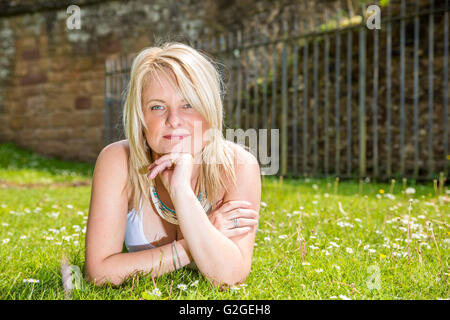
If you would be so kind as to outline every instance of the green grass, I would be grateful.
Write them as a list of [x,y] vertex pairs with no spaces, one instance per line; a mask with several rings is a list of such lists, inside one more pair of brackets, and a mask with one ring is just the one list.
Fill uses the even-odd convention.
[[[390,185],[341,181],[335,194],[335,180],[287,179],[283,181],[266,177],[263,182],[262,204],[251,273],[244,285],[222,291],[213,287],[199,272],[185,268],[152,280],[151,276],[140,275],[118,287],[107,286],[97,287],[82,281],[79,288],[72,291],[72,299],[346,299],[449,299],[448,277],[449,269],[449,205],[444,195],[437,195],[431,182],[425,185],[406,185],[415,189],[415,194],[409,195],[403,192],[404,187],[396,183],[392,193],[395,198],[386,196],[390,190]],[[92,176],[93,165],[65,162],[41,157],[19,149],[11,144],[0,145],[0,287],[0,299],[65,299],[60,269],[62,258],[66,257],[71,265],[78,266],[83,272],[85,231],[90,199],[90,186],[55,185],[54,182],[87,180]],[[408,209],[410,196],[413,200],[409,220]],[[23,281],[28,278],[39,280],[38,284]],[[153,294],[155,286],[162,292],[159,296]],[[179,288],[180,283],[186,285],[186,290]],[[37,181],[40,185],[29,186]]]

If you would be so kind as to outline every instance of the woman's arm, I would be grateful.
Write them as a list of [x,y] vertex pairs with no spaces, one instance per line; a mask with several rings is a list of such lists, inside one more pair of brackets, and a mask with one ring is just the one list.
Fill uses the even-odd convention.
[[[121,143],[117,142],[105,147],[99,155],[96,164],[93,177],[89,217],[87,225],[86,239],[85,270],[86,277],[89,281],[100,285],[109,281],[115,285],[121,284],[128,276],[137,271],[147,273],[157,276],[174,270],[171,243],[157,248],[131,253],[122,253],[123,242],[126,226],[126,215],[128,204],[128,197],[124,187],[128,179],[127,162],[127,150]],[[193,261],[184,239],[177,242],[177,250],[183,267]]]
[[[176,270],[173,261],[172,244],[168,244],[156,248],[128,253],[117,253],[107,257],[86,275],[89,281],[97,285],[101,285],[108,282],[114,285],[118,285],[122,284],[124,280],[134,273],[139,272],[157,277]],[[181,261],[181,267],[187,266],[192,262],[192,258],[189,253],[185,240],[183,239],[176,242],[177,251]],[[177,267],[180,268],[177,261]]]
[[[232,286],[246,279],[251,269],[251,262],[256,231],[256,227],[246,234],[230,239],[225,236],[211,224],[190,186],[186,184],[174,186],[171,192],[172,199],[183,235],[189,250],[199,270],[216,285]],[[257,160],[249,153],[242,149],[237,156],[239,160],[236,164],[237,187],[225,195],[224,202],[231,200],[246,200],[252,203],[250,208],[259,212],[260,198],[260,172]]]

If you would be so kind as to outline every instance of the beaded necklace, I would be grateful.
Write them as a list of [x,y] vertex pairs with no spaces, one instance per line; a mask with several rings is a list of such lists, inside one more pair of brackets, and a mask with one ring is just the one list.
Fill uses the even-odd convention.
[[[157,192],[156,187],[153,182],[153,180],[150,180],[150,192],[152,201],[155,207],[157,212],[160,216],[160,217],[169,222],[173,224],[178,225],[179,223],[175,211],[167,207],[162,201],[159,197]],[[202,197],[202,193],[199,192],[198,200],[201,204],[207,216],[210,212],[211,206],[208,201],[206,195]]]

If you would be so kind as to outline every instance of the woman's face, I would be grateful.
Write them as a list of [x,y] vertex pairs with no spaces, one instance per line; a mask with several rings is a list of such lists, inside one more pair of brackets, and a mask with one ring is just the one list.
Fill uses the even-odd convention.
[[164,75],[162,75],[159,82],[157,79],[152,79],[147,86],[143,88],[142,99],[143,112],[145,121],[148,129],[144,131],[147,142],[151,149],[158,154],[162,155],[173,152],[187,152],[192,154],[194,158],[203,148],[207,141],[204,137],[205,131],[209,129],[209,125],[202,115],[186,101],[171,85]]

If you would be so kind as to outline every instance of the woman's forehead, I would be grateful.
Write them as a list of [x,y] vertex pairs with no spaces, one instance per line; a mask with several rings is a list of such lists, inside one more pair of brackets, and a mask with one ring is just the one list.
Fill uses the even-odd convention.
[[143,95],[146,100],[155,99],[166,101],[169,97],[173,97],[175,94],[182,101],[184,97],[180,93],[179,87],[176,87],[175,79],[173,77],[169,80],[167,75],[159,75],[157,76],[149,77],[147,84],[143,89]]

